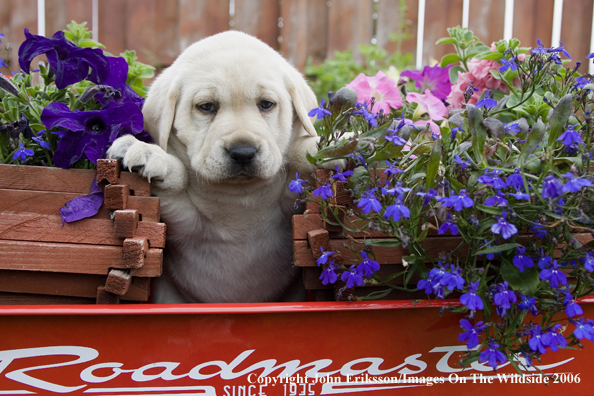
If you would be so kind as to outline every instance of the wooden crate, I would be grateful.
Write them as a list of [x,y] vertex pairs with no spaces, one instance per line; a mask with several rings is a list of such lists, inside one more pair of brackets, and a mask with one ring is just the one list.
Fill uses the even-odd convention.
[[[116,303],[120,301],[148,301],[150,292],[150,279],[161,275],[166,226],[160,222],[159,198],[151,196],[149,183],[135,173],[121,172],[116,160],[98,160],[98,171],[12,165],[0,165],[0,304],[93,303]],[[104,193],[105,201],[97,214],[90,218],[71,223],[63,223],[58,209],[75,197],[88,194],[96,174],[98,184]]]

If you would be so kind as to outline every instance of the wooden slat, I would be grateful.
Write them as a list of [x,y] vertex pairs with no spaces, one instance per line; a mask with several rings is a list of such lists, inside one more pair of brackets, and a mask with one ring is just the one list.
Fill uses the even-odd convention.
[[155,45],[155,57],[149,60],[149,64],[159,67],[165,67],[171,65],[179,54],[178,20],[179,16],[179,5],[177,1],[166,1],[158,0],[155,5],[155,15],[157,16],[154,23],[155,31],[153,38]]
[[[426,4],[426,8],[423,50],[423,65],[431,65],[431,59],[440,60],[446,54],[455,52],[454,46],[450,44],[435,45],[436,41],[444,37],[448,36],[447,28],[461,25],[462,19],[462,10],[463,0],[427,0]],[[501,22],[501,31],[498,36],[503,36],[503,22]]]
[[[536,39],[540,37],[545,47],[551,47],[552,25],[554,6],[554,0],[536,0],[534,3],[535,12],[532,17],[535,24],[535,35],[531,42],[523,44],[528,47],[536,47],[537,45]],[[590,27],[584,27],[586,32],[590,32]]]
[[[48,295],[56,295],[78,297],[95,298],[98,287],[105,284],[107,276],[103,275],[60,273],[28,271],[0,270],[0,292],[7,292]],[[136,301],[147,301],[149,297],[150,287],[150,278],[144,278],[134,277],[127,293],[122,298],[123,300]]]
[[[95,176],[95,170],[73,169],[64,169],[49,167],[45,167],[14,165],[0,164],[0,188],[7,189],[64,192],[83,194],[88,194]],[[128,185],[130,189],[134,191],[134,196],[151,196],[150,183],[137,174],[130,172],[121,172],[119,184]]]
[[[42,191],[0,189],[0,213],[33,213],[45,215],[59,215],[59,209],[63,207],[65,203],[80,195],[73,193],[50,192]],[[142,217],[141,221],[158,222],[160,218],[159,197],[141,197],[129,196],[127,206],[128,209],[136,209]],[[97,214],[91,219],[110,219],[110,210],[102,206]]]
[[470,1],[469,14],[469,27],[480,40],[489,46],[492,42],[499,41],[503,36],[504,15],[505,2],[500,0],[483,0],[479,2]]
[[572,0],[563,2],[562,26],[561,31],[561,40],[564,44],[567,50],[574,59],[565,67],[574,67],[578,60],[582,62],[582,67],[578,70],[582,73],[588,73],[588,65],[591,60],[585,58],[590,52],[590,44],[589,35],[585,34],[591,29],[583,29],[588,26],[592,26],[593,6],[594,4],[592,0]]
[[127,48],[136,50],[139,61],[146,63],[155,63],[156,51],[156,39],[159,35],[155,28],[155,22],[158,17],[156,14],[156,0],[127,0],[126,37],[126,44]]
[[[125,268],[122,258],[122,248],[114,246],[82,245],[62,243],[29,242],[0,240],[0,269],[35,271],[62,272],[107,275],[110,268]],[[134,276],[145,277],[155,277],[161,275],[162,267],[162,249],[149,249],[146,257],[144,266],[134,272]]]
[[106,48],[106,50],[116,56],[128,49],[132,50],[136,48],[127,46],[126,39],[127,11],[127,5],[126,1],[118,0],[102,0],[98,2],[99,10],[99,40]]
[[229,2],[216,0],[178,0],[179,24],[179,51],[182,51],[193,43],[201,39],[229,29]]
[[[8,25],[2,25],[2,31],[5,35],[2,45],[9,43],[12,49],[8,55],[9,64],[12,71],[16,72],[20,70],[18,62],[18,49],[25,39],[24,34],[24,29],[29,27],[30,33],[37,34],[37,0],[6,0],[2,2],[2,8],[6,7],[10,9],[10,16]],[[31,64],[32,69],[37,68],[38,60],[45,60],[45,57],[40,57],[33,60]],[[2,72],[7,72],[4,68]]]
[[233,29],[242,31],[257,37],[273,48],[278,50],[279,46],[278,39],[280,33],[279,26],[280,8],[278,0],[235,0],[235,12],[233,20]]
[[333,57],[334,51],[344,51],[348,49],[352,50],[356,60],[362,61],[363,59],[358,49],[359,44],[371,44],[371,40],[373,35],[373,0],[337,0],[330,2],[328,24],[328,38],[327,57]]
[[[62,220],[59,216],[18,213],[3,213],[0,217],[0,238],[10,240],[88,244],[122,246],[124,237],[118,237],[112,220],[92,219],[70,223],[62,224]],[[163,248],[165,244],[165,235],[166,227],[164,223],[140,222],[133,236],[148,238],[151,248]]]
[[34,294],[8,293],[0,293],[0,305],[47,305],[88,304],[96,304],[96,298],[87,298],[63,296],[40,295]]
[[[414,54],[416,47],[416,36],[418,12],[417,14],[418,0],[393,1],[391,0],[379,0],[378,5],[378,15],[376,33],[377,45],[385,49],[390,53],[399,49],[402,54],[410,53]],[[402,37],[400,43],[389,40],[389,36],[396,32],[403,32],[406,37]],[[400,7],[403,3],[403,8]]]
[[328,8],[325,1],[315,0],[283,0],[281,10],[281,14],[283,25],[281,29],[281,34],[282,40],[280,44],[281,54],[292,64],[303,72],[308,55],[312,57],[312,64],[320,63],[326,58],[327,48],[327,28]]

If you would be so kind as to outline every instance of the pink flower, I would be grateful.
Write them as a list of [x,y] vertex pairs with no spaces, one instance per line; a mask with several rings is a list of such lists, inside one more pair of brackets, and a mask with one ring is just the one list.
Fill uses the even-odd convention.
[[407,77],[415,81],[415,86],[422,91],[430,90],[432,94],[441,99],[445,99],[451,91],[451,84],[449,76],[449,70],[453,65],[449,65],[445,69],[437,65],[432,67],[428,66],[425,66],[422,71],[412,70],[407,70],[401,73],[401,77]]
[[474,80],[474,87],[478,89],[473,95],[468,103],[472,104],[476,104],[483,93],[489,90],[499,90],[508,93],[509,91],[504,83],[500,80],[495,79],[489,70],[498,70],[500,66],[496,61],[471,59],[468,64],[469,71],[465,73],[458,72],[458,82],[452,87],[452,91],[448,96],[447,101],[453,109],[460,108],[464,100],[463,95],[470,82]]
[[390,108],[397,109],[401,107],[403,102],[399,92],[397,84],[382,71],[378,71],[375,77],[370,77],[366,76],[362,73],[357,76],[351,83],[346,85],[357,92],[358,102],[370,104],[372,96],[376,100],[371,113],[376,114],[383,109],[385,114],[389,114],[391,110]]
[[431,120],[421,120],[414,122],[414,126],[415,125],[421,128],[418,129],[424,128],[427,124],[429,124],[432,134],[439,136],[441,135],[441,132],[439,127],[436,123]]
[[448,111],[446,107],[442,101],[431,94],[430,90],[426,89],[424,95],[418,93],[412,92],[407,94],[406,98],[407,102],[412,103],[417,103],[419,108],[424,112],[428,113],[430,119],[440,121],[438,120],[443,120]]

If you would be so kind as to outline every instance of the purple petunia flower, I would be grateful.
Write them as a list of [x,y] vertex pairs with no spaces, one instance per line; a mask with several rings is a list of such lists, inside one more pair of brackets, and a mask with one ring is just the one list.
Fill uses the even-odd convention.
[[466,319],[460,319],[460,327],[465,330],[464,332],[459,334],[458,338],[460,342],[467,342],[467,348],[472,349],[476,347],[479,343],[478,335],[483,332],[486,327],[482,321],[477,322],[474,326]]
[[526,296],[519,292],[520,298],[520,303],[518,303],[518,308],[522,311],[529,311],[533,316],[537,316],[538,315],[538,311],[536,307],[536,301],[535,297],[531,297]]
[[434,96],[440,99],[446,99],[451,91],[452,84],[451,84],[449,76],[449,69],[453,66],[449,66],[445,68],[442,68],[438,65],[431,67],[425,65],[422,71],[407,70],[401,73],[401,77],[406,77],[415,80],[415,86],[420,89],[421,92],[425,92],[428,88]]
[[323,247],[321,246],[320,245],[320,249],[322,253],[322,254],[316,261],[317,265],[319,266],[323,265],[327,263],[329,259],[329,257],[335,254],[335,252],[331,251],[324,251]]
[[546,353],[546,349],[549,345],[549,337],[546,336],[545,332],[542,331],[540,325],[535,325],[530,332],[531,337],[528,343],[531,349],[536,352],[537,350],[541,354]]
[[487,109],[496,107],[497,106],[497,102],[496,100],[492,98],[492,95],[490,90],[488,90],[485,94],[483,98],[477,102],[476,107],[479,108],[483,107]]
[[497,217],[497,222],[491,226],[491,231],[495,234],[501,235],[504,239],[508,239],[515,234],[517,234],[518,230],[514,224],[510,223],[506,220],[507,212],[503,210],[502,217]]
[[22,162],[24,162],[28,159],[26,158],[34,155],[34,154],[33,150],[25,148],[22,142],[19,141],[19,148],[15,150],[12,159],[15,160],[19,157]]
[[309,111],[308,116],[312,117],[316,116],[317,119],[321,119],[328,115],[329,116],[333,114],[328,110],[324,108],[325,103],[325,99],[321,99],[321,103],[320,106],[313,109]]
[[569,179],[562,188],[563,193],[571,192],[575,193],[579,192],[582,188],[591,186],[592,182],[586,179],[577,178],[570,171],[562,176],[570,178]]
[[542,199],[554,199],[562,195],[563,193],[562,189],[562,185],[559,180],[552,175],[549,175],[544,178],[542,190]]
[[576,125],[568,125],[568,129],[562,134],[557,139],[557,141],[561,141],[563,145],[568,146],[578,145],[583,143],[582,139],[579,133],[579,132],[574,129]]
[[375,196],[375,192],[377,188],[372,188],[364,193],[359,201],[357,206],[362,209],[363,213],[368,214],[372,211],[379,213],[383,207],[379,201]]
[[51,39],[41,36],[31,34],[26,27],[25,32],[26,39],[21,45],[19,49],[19,64],[22,70],[29,74],[30,70],[30,62],[38,55],[45,54],[49,64],[56,77],[55,83],[59,89],[63,89],[72,84],[87,79],[99,85],[108,78],[110,66],[108,59],[100,49],[81,48],[66,40],[64,31],[59,31],[54,34]]
[[560,266],[558,265],[557,260],[553,260],[550,264],[550,268],[546,268],[541,271],[539,278],[542,280],[548,280],[551,287],[557,288],[561,285],[567,285],[567,278],[565,273],[559,270]]
[[[128,74],[129,67],[127,61],[122,57],[110,57],[108,58],[110,66],[108,78],[102,84],[98,93],[93,96],[102,104],[103,108],[114,107],[126,102],[131,102],[136,104],[141,109],[145,99],[139,95],[126,83]],[[115,91],[108,93],[102,91],[103,86],[108,86],[114,88]]]
[[303,184],[306,184],[307,182],[306,180],[300,179],[300,177],[299,173],[295,173],[297,174],[295,175],[296,179],[291,181],[289,185],[289,190],[294,193],[301,194],[303,190]]
[[424,198],[423,206],[427,206],[431,200],[437,196],[437,191],[433,189],[429,189],[428,192],[418,192],[416,195]]
[[334,196],[333,191],[329,183],[328,182],[323,185],[322,185],[313,191],[312,193],[314,197],[319,197],[325,200]]
[[327,268],[322,271],[322,273],[319,278],[322,282],[323,285],[332,284],[333,284],[337,281],[338,277],[336,271],[339,267],[335,265],[334,266],[334,261],[331,261]]
[[347,282],[346,286],[351,289],[354,285],[361,286],[363,285],[363,280],[362,276],[358,273],[356,266],[357,265],[351,265],[350,269],[348,271],[344,271],[341,276],[341,280]]
[[447,216],[447,221],[442,224],[438,230],[438,234],[442,235],[444,234],[449,230],[453,236],[458,235],[459,230],[458,229],[457,225],[453,223],[450,219],[450,214],[448,211]]
[[67,222],[69,223],[93,216],[98,213],[99,210],[103,203],[104,195],[97,185],[96,177],[91,186],[91,193],[83,196],[78,196],[67,202],[63,208],[59,209],[63,222]]
[[93,163],[104,156],[107,149],[115,139],[128,133],[137,134],[143,132],[143,116],[138,106],[133,103],[125,103],[119,106],[102,110],[84,111],[71,111],[64,103],[51,103],[42,110],[41,120],[48,129],[58,127],[68,130],[64,132],[59,132],[60,138],[57,149],[54,155],[54,165],[64,168],[68,168],[81,158],[83,154]]
[[347,181],[346,177],[351,176],[353,173],[353,171],[348,171],[340,172],[338,165],[335,165],[335,169],[336,173],[330,177],[334,180],[339,180],[345,182]]
[[507,362],[507,358],[505,354],[501,352],[498,348],[500,347],[492,338],[488,349],[483,352],[479,353],[479,363],[486,363],[495,370],[498,365]]
[[526,268],[530,268],[534,267],[534,262],[533,258],[525,255],[526,248],[524,247],[517,247],[516,250],[516,254],[513,259],[513,264],[523,273],[526,266]]
[[459,195],[456,195],[454,190],[451,190],[449,197],[445,197],[437,198],[442,204],[443,207],[453,207],[456,211],[460,211],[464,208],[468,208],[474,206],[474,201],[468,195],[465,189],[461,189]]
[[373,276],[373,272],[380,270],[380,264],[376,261],[370,259],[365,251],[362,251],[361,254],[363,261],[357,265],[357,271],[359,275],[364,276],[369,276],[367,277]]
[[410,218],[410,212],[409,208],[402,204],[402,201],[400,197],[398,197],[395,203],[387,207],[384,214],[384,218],[388,219],[392,218],[393,221],[398,222],[401,217],[406,218]]
[[477,310],[477,309],[481,310],[485,307],[482,299],[476,292],[479,285],[479,280],[470,284],[468,291],[468,293],[463,294],[460,298],[460,302],[468,307],[469,310]]

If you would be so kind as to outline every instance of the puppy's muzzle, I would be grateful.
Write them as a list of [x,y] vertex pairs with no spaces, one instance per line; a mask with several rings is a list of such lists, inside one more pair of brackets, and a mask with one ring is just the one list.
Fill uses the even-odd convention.
[[249,145],[240,145],[236,146],[233,146],[227,149],[227,153],[234,163],[235,164],[240,167],[243,168],[250,166],[257,153],[257,148]]

